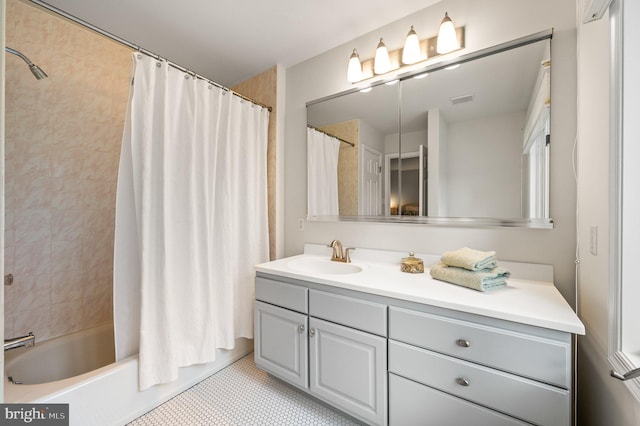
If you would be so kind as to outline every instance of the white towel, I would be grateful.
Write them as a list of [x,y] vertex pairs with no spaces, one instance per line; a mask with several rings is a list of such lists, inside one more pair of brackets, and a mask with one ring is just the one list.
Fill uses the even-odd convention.
[[496,252],[494,251],[481,251],[465,247],[462,248],[454,251],[444,253],[441,258],[441,262],[447,265],[466,269],[472,271],[476,271],[495,268],[497,264],[495,256]]

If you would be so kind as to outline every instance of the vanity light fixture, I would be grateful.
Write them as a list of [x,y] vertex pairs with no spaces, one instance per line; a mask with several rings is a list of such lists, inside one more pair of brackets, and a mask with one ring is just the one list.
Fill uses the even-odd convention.
[[347,78],[349,82],[353,83],[362,80],[362,65],[360,61],[359,55],[356,49],[354,48],[348,63]]
[[413,24],[406,38],[405,43],[403,48],[402,59],[403,64],[413,64],[420,61],[422,59],[420,49],[420,41],[415,30]]
[[447,12],[445,12],[445,15],[441,22],[438,35],[436,53],[443,54],[449,53],[460,48],[454,25]]
[[361,61],[356,49],[353,49],[349,59],[347,73],[347,80],[354,84],[371,79],[388,81],[396,78],[400,72],[411,73],[419,73],[420,68],[430,65],[430,60],[440,55],[462,49],[465,43],[465,34],[464,27],[455,28],[451,19],[445,11],[445,16],[442,20],[438,35],[420,40],[413,24],[406,37],[403,47],[392,51],[388,50],[382,37],[377,46],[374,58]]
[[383,74],[388,72],[391,70],[391,66],[389,54],[383,39],[381,38],[376,50],[374,62],[374,70],[375,74]]

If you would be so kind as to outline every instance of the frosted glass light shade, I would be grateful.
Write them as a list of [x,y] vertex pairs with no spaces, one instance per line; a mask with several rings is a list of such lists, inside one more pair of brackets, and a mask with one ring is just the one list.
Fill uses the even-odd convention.
[[442,21],[439,30],[436,49],[438,54],[445,54],[451,52],[460,48],[454,25],[452,21],[449,17],[445,11],[445,16]]
[[388,51],[386,47],[382,38],[381,38],[376,50],[374,61],[374,70],[375,74],[383,74],[391,70],[391,66],[390,59]]
[[421,60],[420,47],[420,42],[416,32],[415,32],[413,24],[406,38],[405,43],[403,48],[402,61],[405,64],[412,64],[417,62]]
[[353,52],[350,57],[348,65],[347,76],[347,80],[352,83],[360,81],[362,78],[362,67],[359,56],[355,48]]

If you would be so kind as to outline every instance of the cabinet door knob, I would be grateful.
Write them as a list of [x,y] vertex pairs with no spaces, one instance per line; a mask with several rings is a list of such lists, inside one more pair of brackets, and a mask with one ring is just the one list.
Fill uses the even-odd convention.
[[459,385],[464,386],[469,386],[470,384],[469,380],[465,378],[456,378],[456,381]]
[[470,347],[470,342],[467,340],[462,339],[458,339],[456,342],[458,346],[468,348],[466,347]]
[[315,329],[310,329],[309,331],[309,335],[310,337],[314,337],[315,333]]
[[302,323],[300,326],[299,324],[299,333],[303,333],[305,329],[305,327]]

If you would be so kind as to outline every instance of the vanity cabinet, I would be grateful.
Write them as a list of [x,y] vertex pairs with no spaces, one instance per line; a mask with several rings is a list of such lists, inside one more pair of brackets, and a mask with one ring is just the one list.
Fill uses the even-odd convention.
[[256,365],[291,383],[304,388],[308,387],[308,343],[307,338],[308,320],[307,315],[295,312],[268,304],[256,301],[254,308],[255,335],[254,344],[254,355]]
[[[571,421],[571,357],[571,341],[569,335],[535,327],[518,326],[505,321],[485,319],[483,325],[451,317],[393,307],[389,308],[389,324],[390,424],[410,424],[407,419],[418,419],[425,409],[425,403],[433,407],[433,416],[420,424],[461,424],[446,407],[459,406],[460,413],[476,416],[473,425],[518,424],[529,423],[554,426],[569,425]],[[442,418],[451,418],[448,423]],[[442,405],[435,403],[441,399]],[[407,379],[414,383],[406,383]],[[487,408],[495,411],[487,412]]]
[[278,276],[258,273],[256,281],[255,324],[255,360],[259,367],[366,423],[374,425],[451,425],[470,424],[482,426],[523,425],[570,426],[572,417],[572,335],[567,332],[399,299]]
[[358,299],[309,289],[301,285],[295,285],[263,277],[256,277],[256,299],[254,307],[254,358],[258,367],[304,390],[330,404],[369,424],[376,425],[387,425],[387,306]]

